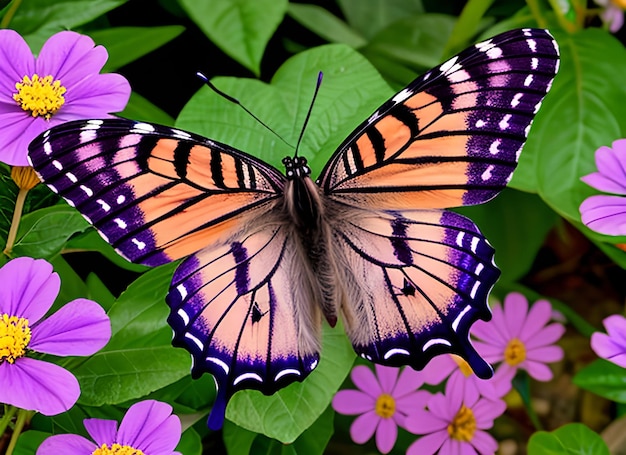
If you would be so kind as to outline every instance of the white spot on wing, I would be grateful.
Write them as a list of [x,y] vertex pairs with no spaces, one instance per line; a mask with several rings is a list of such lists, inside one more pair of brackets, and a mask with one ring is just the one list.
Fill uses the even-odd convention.
[[534,56],[531,60],[531,68],[534,70],[536,70],[538,66],[538,59],[535,57]]
[[189,333],[185,333],[185,338],[189,339],[194,342],[199,349],[202,350],[204,349],[204,345],[198,338],[193,335]]
[[499,153],[500,152],[499,147],[501,143],[501,139],[498,138],[492,142],[490,146],[489,151],[492,155],[495,155]]
[[229,372],[229,368],[227,364],[220,359],[219,358],[211,357],[207,357],[206,360],[222,368],[222,369],[227,375]]
[[[186,313],[182,308],[177,311],[178,316],[182,319],[184,324],[187,326],[190,320],[190,319],[187,313]],[[182,285],[176,288],[179,289],[179,291],[180,293],[180,288]]]
[[80,187],[83,191],[88,197],[92,197],[93,196],[93,192],[90,188],[86,186],[81,184]]
[[488,180],[492,177],[492,173],[491,172],[494,168],[494,166],[493,165],[489,165],[486,170],[482,173],[481,177],[483,181],[487,181]]
[[447,340],[440,338],[430,339],[427,343],[424,344],[423,349],[424,352],[432,346],[441,345],[451,346],[451,343]]
[[155,131],[155,127],[147,123],[136,123],[131,130],[131,132],[138,133],[151,133]]
[[509,121],[512,116],[511,114],[506,114],[503,118],[499,123],[499,126],[501,130],[506,130],[508,129],[510,125],[508,121]]
[[85,129],[80,133],[79,138],[80,136],[80,142],[83,143],[90,141],[96,138],[97,136],[97,132],[93,129]]
[[95,201],[101,206],[103,210],[107,212],[111,210],[111,209],[110,205],[103,200],[101,199],[99,199]]
[[73,173],[69,172],[67,172],[66,175],[71,182],[72,180],[72,183],[76,183],[77,182],[77,178],[76,177]]
[[456,64],[459,56],[455,56],[450,59],[442,64],[439,68],[442,73],[446,73],[451,70]]
[[470,248],[473,253],[476,253],[478,244],[480,240],[479,239],[478,237],[474,237],[471,242],[471,244]]
[[455,319],[452,324],[452,328],[454,332],[456,332],[461,321],[471,308],[471,306],[467,305],[459,314]]
[[146,246],[146,245],[144,242],[140,241],[135,238],[131,239],[132,243],[136,245],[139,250],[143,250]]
[[115,218],[114,221],[118,226],[118,227],[122,229],[126,229],[127,227],[127,225],[125,221],[119,218]]
[[188,133],[187,132],[176,129],[173,129],[171,130],[174,136],[181,139],[190,139],[191,137],[192,136]]
[[502,56],[502,49],[498,47],[494,46],[486,51],[487,56],[492,59],[496,59]]
[[54,167],[58,170],[62,170],[63,168],[62,164],[57,160],[53,160],[52,163]]
[[531,74],[529,74],[526,78],[524,82],[524,86],[528,87],[529,86],[532,84],[533,80],[533,75]]
[[460,232],[457,234],[456,243],[459,247],[462,247],[463,245],[463,239],[465,234],[464,232]]
[[386,352],[383,357],[386,360],[395,355],[405,355],[409,356],[411,354],[406,349],[398,348],[393,348]]
[[126,198],[125,197],[124,195],[119,195],[116,200],[116,201],[118,205],[124,203]]
[[480,275],[480,274],[484,268],[484,265],[481,263],[480,263],[476,266],[475,273],[476,275]]
[[284,376],[290,374],[294,374],[298,376],[302,375],[301,374],[300,371],[299,371],[295,369],[286,369],[281,371],[276,375],[274,380],[277,381]]
[[263,381],[261,377],[258,374],[254,373],[244,373],[237,377],[233,382],[234,386],[241,382],[241,381],[249,379],[253,379],[257,381],[262,383]]
[[518,106],[523,95],[523,93],[516,93],[513,98],[510,104],[511,104],[512,107],[514,107]]
[[413,91],[406,88],[396,94],[392,99],[396,104],[400,103],[409,98],[413,93]]
[[529,39],[525,41],[527,42],[529,48],[532,52],[536,52],[537,48],[537,44],[535,40],[533,39]]
[[51,145],[49,141],[47,141],[43,143],[43,148],[44,152],[46,155],[50,155],[52,153],[52,149]]
[[[179,293],[181,300],[184,300],[188,294],[186,289],[184,285],[183,284],[179,284],[176,288]],[[184,312],[181,308],[179,311],[179,315],[182,310],[184,314]],[[188,317],[187,317],[187,321],[185,323],[186,325],[188,321],[189,323]],[[188,315],[185,312],[185,317]]]
[[481,128],[486,124],[484,120],[480,119],[476,121],[475,125],[477,128]]
[[474,285],[470,293],[470,295],[472,299],[476,297],[475,296],[479,287],[481,283],[478,280]]

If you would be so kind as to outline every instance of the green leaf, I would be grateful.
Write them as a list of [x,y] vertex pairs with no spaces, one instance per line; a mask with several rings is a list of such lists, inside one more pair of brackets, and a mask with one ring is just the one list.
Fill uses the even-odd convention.
[[500,280],[501,286],[519,280],[529,271],[544,241],[547,234],[557,221],[558,216],[535,195],[506,188],[499,196],[485,204],[460,208],[455,210],[467,216],[477,224],[482,232],[496,250],[495,260],[502,273]]
[[70,237],[87,229],[89,225],[77,210],[67,205],[63,204],[37,210],[22,217],[19,228],[16,241],[12,250],[14,255],[49,259],[60,252]]
[[215,140],[223,142],[276,166],[282,168],[281,160],[284,156],[293,154],[293,147],[296,143],[312,98],[319,70],[323,72],[324,79],[314,106],[299,152],[307,158],[313,170],[319,172],[332,153],[345,137],[391,95],[391,90],[368,61],[355,51],[344,45],[326,45],[303,52],[290,59],[277,71],[270,84],[250,79],[226,78],[216,78],[212,81],[221,90],[236,98],[291,145],[287,145],[252,118],[239,107],[224,100],[208,88],[204,87],[195,94],[183,109],[176,122],[178,128],[190,130]]
[[186,10],[190,17],[211,40],[227,54],[258,76],[260,72],[260,64],[266,45],[282,20],[287,10],[287,0],[213,0],[209,1],[185,0],[180,0],[181,5]]
[[317,5],[290,3],[288,7],[288,13],[291,17],[304,26],[329,42],[345,44],[354,48],[358,48],[366,44],[365,38],[355,31],[347,24],[324,8]]
[[97,406],[105,404],[116,404],[141,397],[170,384],[189,374],[190,362],[189,354],[185,351],[171,347],[171,329],[166,322],[168,311],[164,298],[168,290],[172,274],[176,264],[170,264],[152,270],[143,275],[129,286],[112,307],[109,313],[112,329],[112,336],[107,346],[72,370],[80,382],[81,388],[81,396],[79,402],[84,405]]
[[225,420],[223,430],[223,438],[224,444],[228,453],[242,455],[249,454],[251,450],[253,442],[257,438],[258,434],[252,431],[247,430],[235,424],[228,420]]
[[227,418],[245,429],[268,436],[284,443],[292,443],[318,419],[328,407],[335,393],[339,388],[351,369],[355,356],[353,349],[343,330],[339,325],[333,329],[325,325],[320,365],[302,382],[294,383],[270,396],[266,396],[256,390],[245,390],[235,393],[227,408]]
[[174,126],[174,119],[168,114],[145,98],[135,92],[132,92],[128,103],[124,109],[120,114],[120,116],[138,121],[142,121],[169,126]]
[[551,432],[540,431],[533,434],[529,440],[528,449],[528,455],[557,455],[561,454],[566,455],[609,455],[609,450],[605,443],[599,435],[581,423],[570,423],[559,428]]
[[19,32],[30,45],[33,52],[38,53],[42,45],[51,35],[64,30],[73,29],[80,25],[85,24],[97,18],[103,14],[125,3],[127,0],[28,0],[21,3],[8,27]]
[[107,50],[109,57],[102,71],[103,72],[112,72],[129,63],[134,61],[160,47],[180,35],[185,29],[183,26],[175,25],[170,26],[150,27],[118,27],[99,30],[88,32],[96,44],[103,45]]
[[48,437],[53,435],[49,433],[39,431],[29,430],[21,434],[18,440],[15,448],[13,452],[14,455],[31,455],[35,454],[39,445]]
[[187,455],[202,455],[203,451],[202,443],[201,439],[199,435],[193,428],[190,428],[183,432],[183,433],[180,441],[176,448],[176,451],[182,454]]
[[338,0],[339,5],[349,24],[363,36],[369,39],[376,35],[379,31],[400,19],[420,14],[424,12],[424,8],[421,0]]
[[595,191],[580,181],[580,177],[595,171],[594,154],[596,149],[626,135],[626,87],[615,74],[626,74],[626,50],[618,40],[600,29],[587,29],[575,34],[569,35],[555,34],[561,50],[561,67],[551,90],[538,113],[511,183],[512,187],[538,193],[553,209],[570,220],[580,221],[579,206],[584,199]]
[[573,379],[573,383],[600,396],[607,398],[610,400],[622,403],[626,403],[626,369],[612,363],[603,359],[598,359],[577,372]]

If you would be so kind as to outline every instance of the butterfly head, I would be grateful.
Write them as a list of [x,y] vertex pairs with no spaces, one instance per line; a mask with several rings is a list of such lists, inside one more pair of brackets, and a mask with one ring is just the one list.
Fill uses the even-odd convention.
[[297,178],[300,178],[311,175],[311,170],[307,163],[306,158],[297,156],[294,157],[287,157],[283,158],[282,162],[285,167],[286,171],[286,176],[288,180],[293,180]]

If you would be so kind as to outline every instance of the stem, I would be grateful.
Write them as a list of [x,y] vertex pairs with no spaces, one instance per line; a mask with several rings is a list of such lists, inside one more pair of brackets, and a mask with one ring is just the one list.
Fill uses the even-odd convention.
[[25,200],[28,193],[28,189],[21,189],[20,187],[16,200],[12,221],[10,229],[8,234],[6,246],[3,252],[6,256],[11,257],[11,254],[17,234],[18,229],[24,205]]
[[528,415],[536,431],[540,431],[543,430],[543,426],[532,405],[531,400],[529,375],[523,370],[517,374],[513,380],[513,387],[517,390],[521,397]]
[[18,439],[25,424],[27,420],[31,415],[31,411],[20,409],[18,412],[17,418],[14,429],[11,439],[7,448],[6,455],[12,455],[13,451],[15,448]]
[[477,32],[479,23],[487,10],[493,4],[494,0],[469,0],[463,9],[454,27],[451,35],[444,50],[443,57],[447,58],[466,46],[465,45]]
[[5,15],[0,23],[0,29],[4,29],[7,28],[15,13],[19,7],[21,3],[22,0],[14,0],[13,2],[5,14]]
[[13,417],[18,410],[16,407],[8,405],[9,406],[5,406],[5,411],[4,415],[0,419],[0,436],[4,434],[7,428]]
[[541,8],[539,4],[538,0],[525,0],[530,10],[532,15],[540,28],[547,28],[548,25],[546,20],[543,16],[541,12]]

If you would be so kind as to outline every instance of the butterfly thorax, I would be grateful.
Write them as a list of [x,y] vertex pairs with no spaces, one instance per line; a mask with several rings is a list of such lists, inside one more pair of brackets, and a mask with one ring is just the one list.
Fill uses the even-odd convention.
[[322,209],[322,204],[318,188],[313,182],[310,177],[311,171],[307,163],[306,158],[296,156],[294,157],[285,157],[282,161],[285,166],[286,172],[287,182],[285,194],[285,199],[287,210],[292,218],[297,227],[307,234],[313,231],[317,231],[319,226]]

